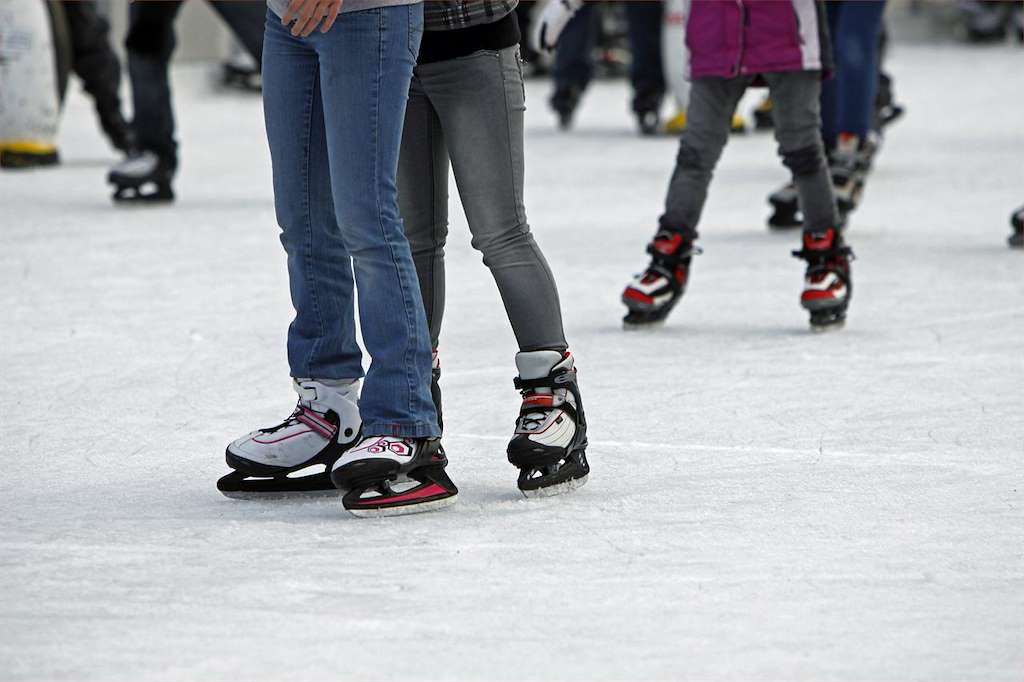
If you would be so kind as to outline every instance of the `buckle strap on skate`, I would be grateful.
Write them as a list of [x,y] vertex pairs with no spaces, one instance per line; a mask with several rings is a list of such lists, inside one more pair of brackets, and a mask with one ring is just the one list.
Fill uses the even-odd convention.
[[295,420],[304,424],[309,427],[328,440],[332,440],[337,433],[338,427],[317,413],[305,407],[298,408],[294,416]]
[[809,262],[824,261],[831,259],[846,256],[850,261],[855,260],[855,255],[849,246],[844,245],[840,246],[834,246],[828,249],[805,249],[791,251],[793,257],[800,258]]
[[686,246],[682,247],[679,251],[673,254],[667,254],[657,249],[654,242],[650,242],[645,250],[652,258],[652,265],[660,265],[669,267],[673,267],[677,265],[683,260],[699,254],[703,253],[703,249],[691,242]]
[[542,388],[553,389],[567,389],[569,383],[575,382],[576,378],[576,370],[575,368],[558,371],[554,374],[548,376],[535,379],[522,379],[518,377],[514,377],[514,385],[517,390],[522,391],[536,390]]

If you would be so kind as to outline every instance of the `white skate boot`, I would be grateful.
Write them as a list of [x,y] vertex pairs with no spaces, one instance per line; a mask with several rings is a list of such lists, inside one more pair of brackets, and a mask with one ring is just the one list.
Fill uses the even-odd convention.
[[572,355],[552,350],[517,353],[516,359],[519,375],[514,384],[522,393],[523,401],[514,436],[507,448],[508,461],[520,469],[518,486],[526,497],[551,496],[572,490],[585,484],[590,470],[586,457],[587,428]]
[[231,443],[226,450],[226,462],[233,471],[218,480],[217,487],[225,496],[239,498],[264,498],[300,494],[338,493],[330,478],[330,470],[335,461],[358,440],[361,426],[358,406],[359,380],[329,380],[295,379],[293,384],[299,398],[296,408],[288,418],[276,426],[255,431]]

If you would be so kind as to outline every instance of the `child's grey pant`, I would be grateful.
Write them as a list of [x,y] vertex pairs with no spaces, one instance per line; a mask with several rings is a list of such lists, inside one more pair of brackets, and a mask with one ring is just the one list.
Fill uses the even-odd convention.
[[[754,81],[753,75],[731,78],[700,78],[693,81],[687,115],[687,125],[681,139],[676,165],[669,187],[665,212],[659,220],[660,228],[681,232],[692,239],[697,238],[697,228],[713,172],[729,136],[732,115],[743,93]],[[780,156],[791,171],[798,191],[806,230],[814,231],[837,226],[838,217],[832,185],[825,158],[821,132],[820,103],[821,73],[816,71],[764,73],[773,102],[774,130]]]
[[448,231],[448,180],[450,159],[472,236],[472,246],[483,253],[483,261],[493,275],[521,350],[566,349],[557,289],[550,270],[529,229],[523,204],[524,160],[523,144],[525,100],[518,46],[496,51],[480,51],[464,57],[415,67],[404,126],[398,178],[400,208],[417,271],[433,344],[438,344],[445,302],[444,248]]

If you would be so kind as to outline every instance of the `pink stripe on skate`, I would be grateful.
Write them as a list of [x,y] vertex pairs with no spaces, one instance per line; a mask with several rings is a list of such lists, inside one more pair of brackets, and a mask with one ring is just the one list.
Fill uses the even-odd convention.
[[333,424],[326,425],[304,409],[296,418],[297,420],[313,429],[325,438],[329,440],[334,436],[335,431]]
[[[384,498],[387,504],[398,502],[417,500],[440,494],[448,494],[447,490],[436,483],[432,483],[422,488],[417,488],[409,492],[392,497]],[[383,498],[371,498],[362,502],[380,504]]]
[[282,442],[292,438],[304,435],[312,432],[313,429],[294,433],[278,438],[266,440],[262,440],[258,437],[254,438],[253,441],[261,444],[270,444]]

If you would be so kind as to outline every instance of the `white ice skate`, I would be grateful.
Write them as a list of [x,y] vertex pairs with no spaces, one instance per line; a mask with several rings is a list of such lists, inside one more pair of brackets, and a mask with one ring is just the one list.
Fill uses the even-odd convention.
[[524,397],[513,438],[507,448],[508,461],[520,469],[518,486],[526,497],[550,496],[570,491],[585,484],[589,473],[589,466],[585,453],[587,444],[586,423],[572,355],[552,350],[517,353],[516,360],[519,374],[514,383]]
[[218,489],[229,498],[264,498],[300,494],[338,493],[330,478],[330,468],[338,458],[358,440],[361,425],[358,406],[359,380],[328,380],[299,379],[293,381],[299,400],[293,413],[279,425],[254,431],[230,444],[226,451],[226,462],[234,470],[217,481]]

